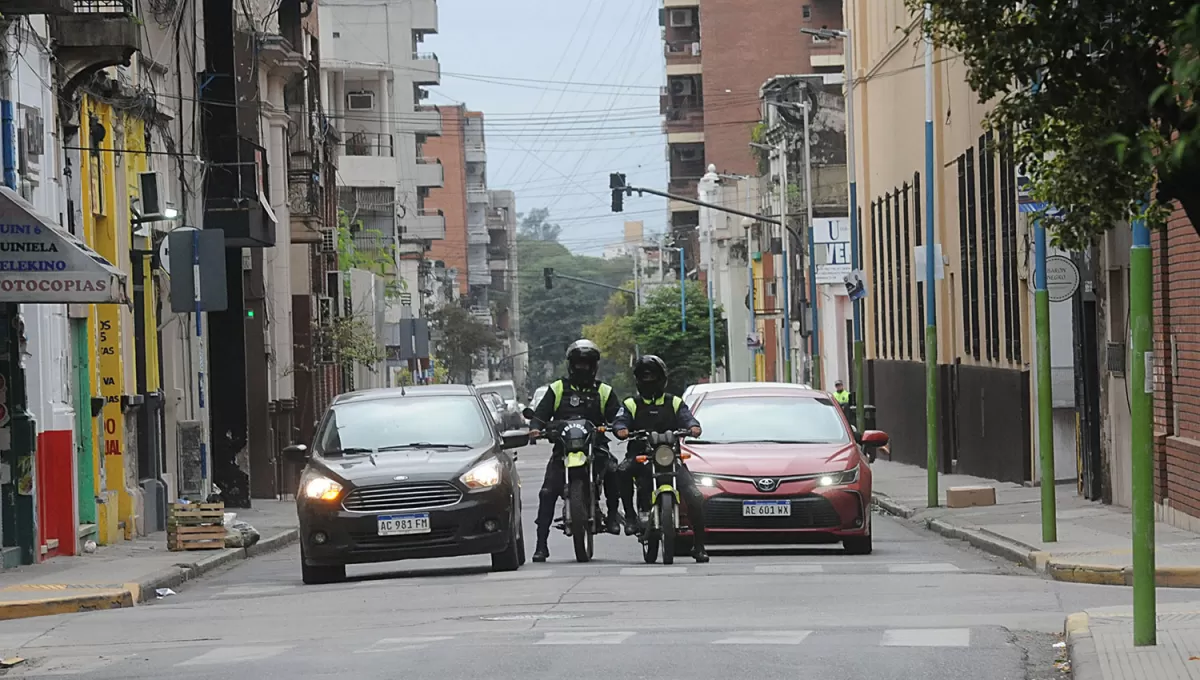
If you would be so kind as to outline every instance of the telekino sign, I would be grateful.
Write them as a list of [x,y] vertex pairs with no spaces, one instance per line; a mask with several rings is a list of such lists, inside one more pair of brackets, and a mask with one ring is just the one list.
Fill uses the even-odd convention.
[[33,303],[122,303],[126,301],[124,274],[77,238],[36,213],[33,207],[18,194],[7,187],[0,187],[0,302]]

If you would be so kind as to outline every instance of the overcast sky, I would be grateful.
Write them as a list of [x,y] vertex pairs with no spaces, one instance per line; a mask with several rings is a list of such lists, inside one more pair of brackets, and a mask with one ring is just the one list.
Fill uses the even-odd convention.
[[599,254],[605,244],[621,240],[623,220],[645,220],[647,233],[662,232],[666,221],[666,203],[657,197],[627,198],[624,216],[610,213],[609,172],[625,172],[630,183],[666,189],[667,170],[657,95],[665,80],[657,0],[439,0],[439,34],[427,37],[422,49],[436,52],[442,66],[442,85],[432,89],[431,104],[461,103],[485,113],[489,188],[515,190],[519,212],[545,206],[563,227],[562,242],[577,253]]

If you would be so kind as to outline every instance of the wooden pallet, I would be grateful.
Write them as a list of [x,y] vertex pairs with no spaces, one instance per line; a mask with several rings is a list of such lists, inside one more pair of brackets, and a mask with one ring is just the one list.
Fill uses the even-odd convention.
[[175,503],[170,507],[168,517],[168,551],[207,550],[223,549],[225,546],[224,507],[223,503],[208,503],[186,504]]

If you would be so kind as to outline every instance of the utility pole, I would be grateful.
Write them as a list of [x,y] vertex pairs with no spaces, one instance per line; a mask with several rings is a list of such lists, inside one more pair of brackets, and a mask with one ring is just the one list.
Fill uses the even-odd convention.
[[[934,200],[934,153],[933,42],[932,35],[926,29],[925,36],[924,77],[925,83],[925,132],[926,244],[925,279],[926,307],[926,377],[927,507],[937,507],[939,503],[938,472],[938,445],[937,410],[938,392],[937,369],[936,286]],[[924,9],[924,18],[927,23],[933,18],[931,4],[926,3]]]
[[779,216],[783,227],[781,231],[782,251],[783,314],[784,364],[784,382],[794,382],[792,366],[792,345],[790,284],[791,252],[790,243],[791,239],[787,227],[787,217],[789,210],[788,160],[786,139],[781,135],[777,150],[780,166],[779,176],[780,200]]
[[[752,249],[753,231],[756,223],[753,219],[746,217],[742,221],[746,232],[746,247],[748,294],[747,302],[748,310],[748,339],[753,336],[757,336],[757,326],[755,306],[756,302]],[[758,347],[750,347],[749,382],[755,382],[757,378],[757,363]],[[752,212],[753,205],[751,200],[749,178],[745,182],[746,191],[745,206],[747,212]]]
[[[854,105],[854,57],[851,33],[845,30],[843,37],[845,50],[846,78],[845,104],[847,120],[847,157],[849,189],[852,269],[857,272],[861,266],[859,248],[860,239],[857,197],[855,128]],[[864,370],[865,348],[862,318],[863,300],[852,301],[853,323],[853,353],[856,427],[858,432],[865,432],[865,374]],[[927,210],[932,209],[932,200],[926,200]],[[932,195],[933,188],[929,186],[926,191],[927,197]],[[931,177],[926,183],[932,184]],[[926,347],[929,352],[928,337]]]
[[[707,248],[706,267],[706,284],[708,299],[709,334],[710,346],[710,381],[716,382],[717,378],[716,368],[717,364],[716,359],[714,301],[713,240],[712,236],[713,228],[713,219],[710,207],[701,207],[701,226],[704,230]],[[716,173],[715,165],[710,165],[706,174],[700,179],[699,190],[701,201],[708,203],[712,203],[712,195],[716,190],[719,179]]]
[[813,206],[811,172],[812,164],[811,160],[810,107],[807,98],[803,103],[805,168],[804,177],[806,204],[806,228],[808,239],[809,279],[811,323],[811,356],[812,386],[819,390],[823,387],[823,379],[821,368],[818,291],[816,279],[816,269],[817,265],[814,227],[813,226]]
[[1152,362],[1152,267],[1149,230],[1144,219],[1135,219],[1132,223],[1132,238],[1129,291],[1132,350],[1131,393],[1132,475],[1134,642],[1136,646],[1156,646],[1156,571],[1153,484],[1154,474],[1152,432],[1153,424],[1152,375],[1147,371]]

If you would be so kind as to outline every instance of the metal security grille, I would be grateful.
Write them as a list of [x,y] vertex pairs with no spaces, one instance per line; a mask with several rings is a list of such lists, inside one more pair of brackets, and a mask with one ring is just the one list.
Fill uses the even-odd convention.
[[461,490],[446,482],[433,482],[429,483],[400,483],[360,488],[351,492],[343,502],[343,507],[349,512],[376,513],[399,512],[449,506],[460,502],[463,496]]

